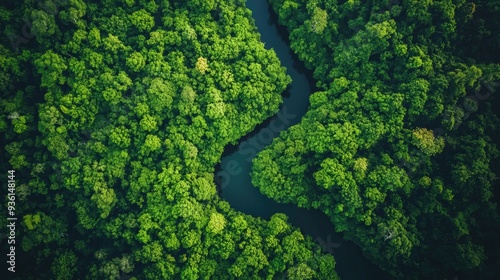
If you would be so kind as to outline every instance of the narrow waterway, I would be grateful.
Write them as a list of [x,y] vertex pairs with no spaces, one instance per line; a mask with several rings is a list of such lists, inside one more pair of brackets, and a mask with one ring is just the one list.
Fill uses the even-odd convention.
[[293,81],[285,94],[284,103],[278,114],[264,122],[248,135],[239,140],[238,146],[227,146],[220,162],[215,171],[222,198],[229,202],[234,209],[253,216],[268,219],[275,213],[285,213],[289,218],[289,222],[300,229],[303,234],[309,235],[325,249],[325,251],[333,254],[337,263],[336,270],[341,279],[349,280],[384,279],[391,279],[384,273],[363,256],[360,249],[352,242],[343,240],[342,235],[335,232],[334,227],[327,216],[320,211],[303,209],[291,204],[280,204],[260,193],[258,189],[252,185],[250,176],[251,166],[251,161],[259,151],[263,150],[282,131],[293,125],[298,123],[307,110],[309,103],[309,95],[315,90],[312,76],[289,48],[288,34],[285,28],[278,25],[276,15],[269,6],[266,0],[248,0],[246,4],[251,11],[262,40],[267,49],[274,49],[282,64],[287,70]]

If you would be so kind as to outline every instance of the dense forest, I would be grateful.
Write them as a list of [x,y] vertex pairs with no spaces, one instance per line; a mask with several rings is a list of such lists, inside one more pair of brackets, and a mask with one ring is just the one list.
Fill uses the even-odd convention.
[[[29,0],[19,1],[7,0],[0,3],[0,112],[2,201],[1,219],[16,218],[15,243],[11,243],[5,225],[0,237],[2,255],[15,251],[15,273],[6,269],[13,266],[6,262],[0,274],[13,279],[337,279],[335,258],[289,222],[287,216],[278,212],[267,221],[236,211],[218,194],[213,173],[226,146],[232,145],[278,111],[291,80],[273,50],[266,50],[244,0]],[[291,48],[313,74],[318,91],[310,95],[310,107],[300,123],[281,133],[253,162],[252,183],[263,193],[276,201],[322,210],[345,238],[354,241],[371,261],[398,279],[493,279],[500,274],[500,218],[498,208],[499,141],[498,97],[500,83],[500,1],[428,0],[337,1],[333,0],[269,0],[281,24],[288,29]]]
[[497,145],[500,139],[492,137],[498,132],[499,119],[493,112],[498,110],[498,90],[500,86],[500,1],[472,1],[460,0],[430,1],[404,0],[400,1],[270,0],[281,24],[288,28],[291,48],[313,73],[319,90],[310,96],[310,108],[300,123],[283,133],[253,161],[252,182],[263,193],[280,202],[294,203],[302,207],[320,209],[329,216],[337,231],[360,246],[367,257],[396,278],[407,279],[457,279],[498,279],[500,268],[498,199],[493,196],[499,170]]
[[[249,216],[234,210],[217,195],[213,173],[225,146],[236,141],[279,110],[284,90],[290,82],[274,51],[265,49],[243,0],[200,0],[184,1],[136,0],[114,1],[53,0],[2,1],[0,8],[0,28],[2,35],[0,50],[0,125],[2,152],[1,166],[3,182],[7,182],[7,170],[15,170],[15,207],[7,211],[7,196],[0,216],[6,222],[8,215],[17,216],[15,248],[15,274],[3,267],[2,274],[16,279],[336,279],[334,258],[313,241],[287,222],[287,215],[277,214],[266,220]],[[12,248],[2,230],[2,254]],[[7,183],[1,187],[7,194]]]

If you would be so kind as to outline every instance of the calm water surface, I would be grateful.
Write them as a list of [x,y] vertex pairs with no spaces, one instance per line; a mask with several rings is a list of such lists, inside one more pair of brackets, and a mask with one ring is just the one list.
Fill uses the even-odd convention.
[[335,232],[334,227],[327,216],[320,211],[303,209],[291,204],[280,204],[260,193],[258,189],[252,185],[250,176],[251,166],[251,161],[259,151],[263,150],[280,132],[293,125],[298,123],[307,110],[309,103],[309,95],[316,90],[312,76],[289,48],[288,34],[285,28],[278,25],[276,15],[270,8],[266,0],[248,0],[246,5],[252,11],[256,26],[267,49],[274,49],[282,64],[287,70],[293,81],[285,94],[284,103],[278,114],[264,122],[248,135],[239,140],[238,146],[226,146],[221,162],[216,168],[216,174],[221,191],[221,197],[230,203],[234,209],[253,216],[268,219],[275,213],[285,213],[289,218],[289,222],[300,229],[303,234],[309,235],[335,257],[337,263],[336,270],[341,279],[349,280],[380,279],[391,279],[363,256],[360,249],[352,242],[343,240],[342,235]]

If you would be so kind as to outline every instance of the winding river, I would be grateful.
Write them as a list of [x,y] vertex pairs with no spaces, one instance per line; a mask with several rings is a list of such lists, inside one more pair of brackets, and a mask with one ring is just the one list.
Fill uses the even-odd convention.
[[360,248],[353,243],[342,238],[342,234],[336,233],[332,224],[328,217],[320,211],[303,209],[291,204],[281,204],[261,194],[257,188],[252,185],[250,176],[251,166],[251,161],[259,151],[263,150],[275,137],[279,136],[279,132],[299,122],[302,116],[306,113],[309,103],[309,94],[315,90],[314,83],[312,76],[289,47],[288,31],[277,23],[277,17],[268,4],[266,0],[248,0],[246,5],[252,11],[254,20],[263,41],[267,49],[274,49],[281,62],[287,69],[287,74],[291,76],[293,81],[291,85],[284,94],[284,103],[277,115],[267,120],[248,135],[239,140],[238,146],[227,146],[220,162],[215,171],[222,198],[229,202],[234,209],[253,216],[268,219],[275,213],[285,213],[289,218],[289,222],[300,229],[302,233],[312,236],[326,251],[333,254],[337,263],[336,270],[341,279],[351,280],[382,279],[391,279],[388,275],[383,272],[362,255]]

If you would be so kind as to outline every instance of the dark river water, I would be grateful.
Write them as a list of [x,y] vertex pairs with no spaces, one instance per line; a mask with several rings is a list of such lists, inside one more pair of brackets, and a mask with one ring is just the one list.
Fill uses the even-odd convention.
[[336,270],[341,279],[348,280],[355,279],[391,279],[384,273],[363,256],[360,249],[353,243],[342,238],[342,234],[336,233],[334,227],[327,216],[320,211],[303,209],[291,204],[280,204],[260,193],[258,189],[252,185],[250,176],[251,166],[251,161],[259,151],[263,150],[282,131],[293,125],[298,123],[307,110],[309,103],[309,96],[315,89],[311,73],[307,71],[289,47],[288,33],[284,27],[278,25],[276,15],[265,0],[248,0],[246,5],[252,11],[256,26],[267,49],[274,49],[281,62],[287,69],[287,74],[291,76],[293,82],[284,95],[284,103],[277,115],[267,120],[248,135],[239,140],[238,146],[227,146],[220,162],[215,171],[222,198],[229,202],[234,209],[253,216],[268,219],[275,213],[285,213],[289,218],[289,222],[300,229],[302,233],[310,236],[324,248],[326,252],[333,254],[337,263]]

